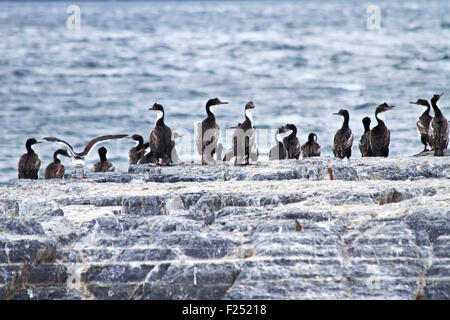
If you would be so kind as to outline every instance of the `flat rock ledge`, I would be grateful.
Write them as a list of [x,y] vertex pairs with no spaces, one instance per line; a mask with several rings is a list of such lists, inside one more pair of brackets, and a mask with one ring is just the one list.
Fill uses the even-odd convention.
[[8,185],[0,187],[0,299],[450,299],[450,158],[421,157],[354,159],[347,162],[325,157],[316,159],[261,162],[251,166],[241,167],[220,163],[208,166],[186,164],[167,167],[131,166],[128,173],[91,174],[88,179],[51,181],[12,180]]

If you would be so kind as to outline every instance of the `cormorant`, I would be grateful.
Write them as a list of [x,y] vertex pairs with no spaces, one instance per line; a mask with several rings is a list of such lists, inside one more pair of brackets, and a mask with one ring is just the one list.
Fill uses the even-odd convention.
[[250,164],[250,160],[257,161],[258,155],[259,154],[258,149],[256,145],[256,130],[254,129],[253,122],[252,113],[255,107],[252,101],[251,101],[246,104],[245,109],[245,120],[243,123],[239,123],[235,130],[233,134],[232,143],[233,145],[230,151],[228,151],[224,158],[224,161],[227,161],[231,159],[229,156],[231,155],[235,157],[235,165],[246,165]]
[[41,162],[38,156],[32,148],[32,145],[42,143],[41,141],[37,141],[35,138],[31,138],[26,141],[26,145],[27,153],[23,154],[19,159],[18,166],[18,179],[38,179],[38,174],[40,167]]
[[428,134],[430,122],[433,118],[430,114],[430,106],[429,102],[425,99],[419,99],[415,102],[410,102],[410,104],[414,104],[425,107],[425,109],[421,115],[416,123],[418,132],[420,136],[421,140],[421,141],[424,145],[424,149],[423,152],[428,151],[427,145],[429,145],[429,132]]
[[449,124],[446,118],[442,113],[438,106],[437,107],[437,102],[444,93],[439,94],[441,95],[436,94],[432,97],[431,102],[432,107],[434,111],[434,118],[431,120],[429,128],[430,145],[434,150],[434,156],[444,156],[444,150],[447,149],[449,140]]
[[343,126],[335,133],[332,149],[334,156],[342,159],[346,157],[348,160],[351,156],[352,149],[352,145],[354,138],[351,130],[349,127],[349,114],[347,110],[342,109],[337,113],[332,113],[335,115],[340,115],[344,117]]
[[70,157],[66,149],[59,149],[54,152],[53,157],[53,162],[48,165],[45,170],[44,175],[44,179],[62,179],[64,175],[65,171],[65,167],[62,165],[61,160],[56,156],[61,155],[66,157]]
[[385,102],[377,107],[375,113],[375,117],[378,124],[369,131],[369,144],[372,156],[377,157],[388,157],[389,152],[390,136],[390,130],[386,126],[383,120],[378,117],[379,114],[383,115],[384,112],[391,109],[396,106],[390,106]]
[[370,127],[371,119],[368,117],[364,117],[362,121],[364,128],[364,132],[360,140],[359,146],[362,158],[363,157],[368,157],[372,156],[372,153],[370,149],[369,138]]
[[282,132],[284,127],[281,127],[276,130],[275,135],[275,140],[277,144],[277,145],[271,148],[269,152],[269,160],[279,160],[286,159],[287,157],[287,152],[283,142],[283,140],[281,136],[281,130]]
[[157,113],[157,117],[154,128],[151,132],[149,140],[151,152],[157,163],[158,163],[161,158],[161,165],[173,164],[171,157],[172,150],[176,144],[172,139],[172,132],[170,128],[164,123],[164,109],[162,105],[155,103],[149,110],[155,111]]
[[82,178],[87,178],[84,171],[85,159],[90,153],[90,152],[95,145],[101,142],[107,141],[115,139],[119,139],[124,138],[128,136],[126,133],[121,135],[107,135],[98,137],[93,139],[87,144],[82,152],[75,152],[70,144],[58,138],[52,137],[47,137],[43,139],[53,142],[59,143],[65,146],[68,150],[72,159],[72,164],[74,168],[74,172],[73,177],[75,179],[77,178],[76,171],[77,167],[82,169]]
[[207,116],[202,122],[198,122],[195,128],[195,140],[198,152],[202,157],[202,164],[206,164],[213,161],[214,155],[216,151],[218,141],[219,137],[219,127],[216,121],[215,115],[213,112],[213,107],[219,105],[224,104],[228,104],[228,102],[222,102],[217,98],[209,99],[206,104],[206,110]]
[[283,138],[283,143],[285,148],[287,152],[287,158],[290,159],[299,159],[300,153],[300,146],[298,138],[296,137],[297,131],[297,127],[293,124],[286,124],[283,128],[283,129],[282,133],[289,132],[287,131],[291,130],[291,132],[288,136]]
[[308,137],[308,141],[304,144],[301,147],[302,154],[303,158],[312,157],[320,157],[321,153],[321,148],[319,144],[317,142],[317,135],[314,133],[310,133]]
[[115,168],[113,164],[106,159],[107,149],[104,147],[98,148],[98,152],[100,160],[99,162],[95,163],[91,170],[93,172],[114,172]]
[[138,134],[133,134],[132,136],[128,136],[126,137],[137,142],[136,146],[131,148],[128,153],[129,159],[129,165],[136,164],[139,160],[141,158],[142,154],[141,150],[143,149],[144,141],[142,136]]

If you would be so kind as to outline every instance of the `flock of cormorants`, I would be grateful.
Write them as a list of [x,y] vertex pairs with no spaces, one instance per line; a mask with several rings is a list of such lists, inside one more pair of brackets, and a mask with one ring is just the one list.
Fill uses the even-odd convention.
[[[63,140],[53,137],[45,137],[46,141],[62,144],[68,150],[60,149],[56,150],[53,155],[53,162],[46,167],[44,174],[44,179],[62,179],[65,169],[57,155],[71,157],[74,170],[73,178],[77,178],[76,170],[82,168],[82,178],[86,178],[84,169],[85,159],[96,144],[109,140],[127,138],[137,141],[137,145],[129,150],[129,164],[138,164],[169,165],[180,161],[175,148],[175,140],[181,136],[177,133],[172,131],[164,122],[164,107],[156,102],[149,110],[156,112],[157,118],[153,129],[150,134],[149,141],[145,143],[143,137],[137,134],[129,135],[107,135],[94,138],[87,144],[82,152],[75,152],[70,144]],[[245,121],[236,125],[232,138],[232,146],[222,159],[223,146],[219,141],[219,128],[212,108],[227,103],[216,98],[206,101],[206,118],[195,126],[195,143],[204,165],[215,162],[214,155],[219,160],[228,161],[235,157],[235,165],[248,165],[257,160],[259,153],[256,143],[256,131],[253,125],[252,113],[256,106],[250,101],[245,106]],[[412,103],[426,108],[417,121],[417,127],[425,151],[429,151],[428,146],[434,151],[434,156],[443,156],[448,146],[449,134],[449,123],[436,104],[443,94],[435,94],[431,99],[431,106],[434,111],[434,118],[430,114],[430,105],[426,99],[419,99]],[[276,130],[275,138],[276,144],[269,152],[269,160],[294,159],[299,159],[301,152],[303,158],[320,156],[321,150],[315,133],[309,133],[308,141],[301,146],[297,137],[297,127],[293,124],[287,124]],[[362,157],[389,157],[390,131],[380,116],[394,107],[384,103],[376,108],[375,112],[376,126],[370,129],[371,120],[368,116],[362,119],[364,131],[359,143],[360,152]],[[336,115],[342,116],[344,120],[342,126],[335,134],[332,147],[334,156],[342,159],[351,157],[352,148],[354,137],[349,125],[349,112],[342,108]],[[40,159],[32,148],[33,144],[42,143],[34,138],[30,138],[26,142],[27,153],[20,157],[18,165],[18,178],[37,179],[41,163]],[[115,168],[106,158],[107,149],[101,146],[98,150],[100,160],[92,168],[92,172],[112,172]]]

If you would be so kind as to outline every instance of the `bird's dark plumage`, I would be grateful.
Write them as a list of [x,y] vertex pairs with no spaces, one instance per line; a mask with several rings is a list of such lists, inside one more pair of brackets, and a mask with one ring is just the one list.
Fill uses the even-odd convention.
[[349,127],[349,114],[347,110],[341,109],[338,113],[334,113],[334,115],[340,115],[344,117],[343,126],[335,133],[332,149],[334,156],[342,159],[346,157],[348,160],[351,156],[352,149],[352,145],[354,138],[351,130]]
[[321,148],[319,144],[317,142],[317,135],[314,133],[310,133],[308,137],[308,141],[304,144],[301,147],[302,154],[303,158],[312,157],[319,157],[321,154]]
[[378,117],[379,114],[391,109],[395,106],[390,106],[385,102],[377,107],[375,113],[375,117],[377,121],[377,125],[369,131],[369,143],[372,156],[377,157],[388,157],[389,153],[390,135],[390,130],[386,126],[383,120]]
[[137,142],[136,146],[131,148],[128,153],[129,157],[129,165],[136,164],[142,156],[142,152],[144,144],[144,141],[142,136],[138,134],[134,134],[131,136],[126,137]]
[[18,179],[38,179],[38,173],[40,168],[41,162],[38,156],[32,148],[32,145],[37,144],[43,142],[38,141],[34,138],[31,138],[26,141],[26,145],[27,153],[23,154],[19,159],[18,166]]
[[293,124],[286,124],[283,128],[283,132],[286,132],[290,130],[292,131],[288,136],[283,139],[283,143],[285,148],[286,148],[287,154],[287,158],[290,159],[299,159],[300,153],[300,146],[299,141],[296,135],[297,133],[297,129],[295,125]]
[[206,164],[209,162],[213,162],[214,156],[216,152],[219,136],[219,127],[212,109],[215,106],[223,104],[228,104],[228,102],[222,102],[217,98],[207,100],[205,110],[206,108],[207,117],[201,122],[197,123],[195,130],[195,140],[198,152],[202,157],[202,164]]
[[107,160],[106,156],[107,152],[107,150],[104,146],[98,149],[98,152],[100,160],[100,161],[94,164],[92,168],[92,172],[114,172],[115,168],[113,164]]
[[410,104],[414,104],[425,107],[426,108],[418,119],[416,123],[417,128],[422,142],[424,146],[424,150],[422,151],[430,151],[427,149],[427,145],[429,145],[429,129],[430,123],[433,117],[431,116],[430,115],[430,105],[428,101],[424,99],[419,99],[415,102],[410,102]]
[[61,160],[56,156],[61,155],[66,157],[70,157],[66,149],[59,149],[54,152],[53,157],[53,162],[49,164],[46,168],[44,172],[44,179],[62,179],[64,175],[65,171],[65,168],[63,164],[62,166]]
[[157,112],[157,118],[154,129],[151,132],[149,139],[151,152],[153,157],[157,160],[158,164],[160,160],[162,165],[170,164],[174,163],[171,158],[172,150],[176,143],[172,139],[172,132],[170,128],[164,123],[164,109],[162,105],[155,103],[152,108],[148,109]]
[[245,109],[245,121],[239,124],[233,133],[232,142],[233,145],[231,150],[227,152],[224,158],[224,161],[230,160],[234,155],[235,159],[235,165],[246,165],[250,164],[250,160],[257,161],[258,155],[259,154],[258,149],[256,145],[256,131],[253,125],[252,113],[255,106],[252,101],[251,101],[246,104]]
[[431,104],[433,108],[434,112],[434,116],[430,123],[429,130],[430,145],[434,150],[434,156],[444,156],[444,150],[447,149],[449,140],[449,124],[446,118],[442,113],[442,112],[437,105],[437,103],[440,98],[444,93],[439,94],[441,95],[434,95],[431,100]]
[[364,128],[364,132],[360,140],[359,146],[362,158],[363,157],[368,157],[372,156],[372,154],[370,148],[369,138],[370,126],[371,121],[369,117],[364,117],[362,121]]
[[272,160],[279,160],[286,159],[287,157],[287,152],[284,146],[283,140],[282,140],[280,136],[281,132],[283,129],[283,127],[280,127],[280,128],[276,130],[275,136],[275,140],[277,144],[276,146],[272,147],[270,151],[269,152],[269,159]]

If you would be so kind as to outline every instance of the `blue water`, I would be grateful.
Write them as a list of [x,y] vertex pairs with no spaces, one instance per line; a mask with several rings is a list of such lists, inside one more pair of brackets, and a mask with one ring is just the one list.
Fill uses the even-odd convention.
[[[208,98],[218,97],[231,103],[215,111],[219,125],[224,129],[242,122],[244,104],[251,99],[255,103],[254,122],[259,131],[261,159],[266,159],[268,150],[274,145],[272,133],[268,135],[263,130],[277,127],[288,122],[298,125],[300,140],[305,142],[310,131],[317,132],[324,156],[331,155],[332,137],[343,119],[331,114],[342,108],[349,109],[350,125],[355,135],[353,157],[359,157],[358,140],[363,130],[361,119],[367,115],[372,117],[376,106],[385,101],[398,107],[386,114],[386,122],[391,131],[391,156],[413,155],[423,149],[414,124],[422,109],[407,103],[420,97],[429,98],[435,93],[446,92],[439,104],[450,119],[450,1],[369,1],[348,0],[344,1],[293,1],[259,2],[255,1],[149,2],[78,2],[81,12],[81,30],[71,30],[66,27],[67,7],[75,2],[0,2],[0,184],[17,177],[17,160],[25,151],[24,143],[28,137],[56,136],[68,141],[80,150],[91,138],[101,135],[120,133],[138,133],[148,138],[156,116],[146,109],[156,101],[165,106],[167,123],[174,131],[193,133],[194,123],[205,117],[204,105]],[[128,169],[127,154],[132,142],[123,140],[106,144],[109,158],[122,173]],[[380,7],[381,29],[371,30],[367,28],[367,8],[371,3]],[[59,145],[48,142],[35,147],[42,161],[41,174]],[[183,160],[199,159],[190,152],[193,143],[188,135],[178,140],[178,152]],[[89,168],[97,160],[96,149],[87,162]],[[64,158],[63,162],[71,172],[70,160]]]

